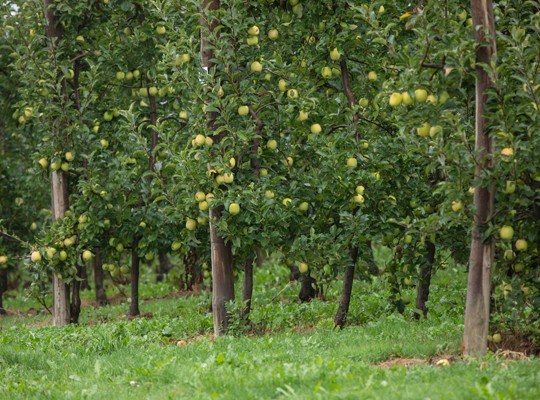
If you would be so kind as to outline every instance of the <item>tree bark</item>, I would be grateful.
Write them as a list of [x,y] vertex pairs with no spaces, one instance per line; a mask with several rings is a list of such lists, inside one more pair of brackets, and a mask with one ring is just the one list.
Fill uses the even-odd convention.
[[131,279],[130,286],[131,284],[130,301],[131,299],[128,315],[133,316],[140,315],[139,304],[139,278],[140,260],[137,251],[138,243],[138,239],[135,239],[132,244],[131,255],[132,260],[131,263],[131,270],[130,275]]
[[169,272],[171,268],[171,264],[169,259],[167,255],[162,253],[160,253],[158,257],[159,260],[158,269],[156,276],[156,281],[159,282],[163,281],[165,275]]
[[217,232],[215,225],[220,218],[221,208],[210,209],[210,228],[211,250],[212,276],[212,287],[213,291],[212,302],[212,308],[214,323],[214,335],[219,336],[226,332],[228,327],[228,318],[226,308],[226,302],[234,300],[234,280],[232,266],[232,250],[230,244],[224,242]]
[[96,300],[99,305],[102,306],[109,304],[104,286],[103,259],[102,261],[101,249],[97,248],[95,256],[93,260],[94,280]]
[[350,246],[349,251],[349,263],[346,268],[343,280],[343,286],[340,301],[336,315],[334,319],[335,326],[341,328],[345,326],[346,321],[346,317],[349,309],[351,296],[354,278],[355,267],[358,257],[358,246]]
[[77,266],[77,275],[73,281],[71,285],[72,289],[72,296],[70,306],[70,323],[78,323],[81,307],[81,300],[80,296],[81,284],[82,283],[79,279],[81,278],[82,272],[82,267]]
[[[474,202],[476,210],[472,232],[472,239],[470,255],[465,315],[464,336],[464,354],[474,356],[484,356],[487,351],[487,339],[489,328],[491,277],[494,254],[494,245],[492,241],[486,241],[484,237],[484,231],[494,211],[494,189],[486,187],[477,187],[474,196]],[[487,90],[493,85],[491,79],[487,72],[482,68],[481,63],[490,65],[492,58],[496,53],[495,29],[492,0],[471,0],[471,10],[473,25],[473,34],[476,46],[476,106],[475,149],[477,153],[475,179],[480,179],[484,171],[493,167],[493,141],[487,132],[485,115],[487,99]]]
[[85,264],[82,266],[81,267],[80,275],[81,281],[81,285],[80,290],[82,291],[87,290],[91,290],[89,283],[88,276],[87,265]]
[[242,294],[242,308],[241,319],[246,321],[249,317],[249,314],[251,309],[251,305],[253,290],[253,268],[254,258],[250,257],[246,261],[244,267],[244,278]]
[[6,313],[6,312],[3,307],[3,296],[4,294],[7,290],[7,269],[1,268],[0,269],[0,315],[2,315]]
[[[70,315],[69,286],[61,280],[56,272],[53,272],[53,326],[63,326],[69,324],[71,319]],[[64,217],[68,207],[68,175],[64,172],[54,171],[52,174],[52,200],[53,222]]]
[[299,299],[303,302],[308,302],[315,298],[317,293],[316,285],[317,283],[315,279],[309,275],[309,272],[300,275],[300,280],[301,286],[299,294]]
[[426,304],[428,300],[430,291],[430,284],[435,257],[436,248],[434,244],[430,241],[426,241],[426,252],[424,258],[424,262],[421,267],[420,274],[420,280],[417,288],[417,292],[416,305],[417,309],[421,310],[425,318],[427,318],[428,310]]

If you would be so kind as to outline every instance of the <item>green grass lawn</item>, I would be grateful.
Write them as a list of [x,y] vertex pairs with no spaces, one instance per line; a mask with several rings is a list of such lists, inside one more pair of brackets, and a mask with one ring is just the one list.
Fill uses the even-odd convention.
[[[287,286],[286,271],[261,269],[257,273],[252,330],[246,333],[239,322],[233,319],[231,335],[213,340],[211,336],[212,320],[209,311],[210,297],[208,293],[190,297],[156,298],[169,294],[173,286],[151,284],[149,280],[142,285],[142,313],[152,313],[146,318],[126,319],[127,303],[102,308],[87,307],[82,312],[80,325],[57,328],[46,326],[50,318],[45,314],[30,317],[23,313],[0,318],[0,399],[37,398],[72,399],[286,399],[540,399],[540,359],[509,360],[497,353],[491,353],[483,360],[462,360],[460,354],[465,273],[450,269],[439,272],[434,280],[430,319],[417,321],[410,316],[411,307],[404,315],[389,312],[385,282],[377,278],[370,282],[356,282],[349,327],[341,331],[331,328],[339,286],[329,288],[328,300],[301,304],[296,301],[297,287]],[[8,299],[6,306],[24,304],[20,298]],[[441,358],[450,360],[450,366],[435,365]],[[187,340],[186,346],[176,346],[178,340]]]

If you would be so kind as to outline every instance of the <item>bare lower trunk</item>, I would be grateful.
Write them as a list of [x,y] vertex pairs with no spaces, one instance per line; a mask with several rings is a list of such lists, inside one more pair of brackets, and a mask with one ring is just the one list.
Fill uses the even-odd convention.
[[171,268],[171,264],[169,259],[167,255],[165,254],[159,254],[159,259],[158,270],[156,276],[156,281],[159,282],[163,281],[164,278]]
[[427,319],[428,309],[426,304],[428,300],[430,291],[430,284],[435,257],[435,253],[436,249],[434,244],[430,241],[426,241],[426,252],[423,265],[421,266],[419,283],[417,288],[417,292],[416,305],[417,309],[421,310],[425,318]]
[[358,246],[351,246],[349,250],[349,263],[346,268],[343,280],[343,287],[339,305],[334,321],[336,327],[343,328],[346,322],[346,317],[349,309],[351,296],[352,292],[353,283],[354,279],[355,267],[358,257]]
[[315,279],[309,275],[309,271],[308,273],[301,274],[300,278],[301,286],[299,294],[299,299],[303,302],[308,302],[315,298],[317,294],[317,283]]
[[226,302],[234,300],[234,281],[232,269],[232,255],[231,246],[225,243],[223,239],[218,234],[214,225],[220,217],[221,209],[211,209],[210,214],[211,261],[212,263],[212,287],[213,293],[212,304],[212,308],[214,323],[214,335],[218,336],[226,332],[228,327],[228,320],[226,306]]
[[246,262],[244,266],[244,280],[242,294],[242,310],[241,317],[243,320],[247,320],[251,309],[251,305],[253,290],[253,268],[254,258],[250,257]]
[[201,269],[197,265],[198,257],[198,253],[196,248],[192,248],[186,253],[183,258],[184,270],[184,275],[180,274],[180,290],[193,291],[194,289],[194,285],[202,283],[202,273]]
[[[472,233],[472,238],[469,267],[464,330],[464,354],[475,356],[484,356],[487,351],[487,339],[489,328],[491,277],[494,254],[494,245],[492,241],[487,241],[484,236],[484,232],[493,213],[494,195],[494,189],[487,187],[477,187],[474,194],[474,202],[476,211]],[[493,165],[493,140],[488,134],[485,115],[487,100],[487,91],[492,85],[491,78],[481,65],[491,65],[492,57],[496,54],[495,33],[492,0],[471,0],[471,10],[473,25],[473,34],[476,45],[476,125],[475,130],[476,134],[475,149],[477,153],[475,179],[479,180]]]
[[80,275],[81,279],[81,288],[79,288],[83,291],[87,290],[91,290],[91,288],[89,284],[88,276],[87,265],[86,264],[81,267],[81,271]]
[[131,300],[128,314],[131,316],[135,316],[140,315],[139,306],[139,276],[140,260],[137,251],[138,244],[138,240],[134,239],[131,251],[131,259],[132,257],[131,266],[131,287],[130,300]]
[[[70,315],[69,290],[69,286],[63,282],[58,276],[56,272],[53,272],[53,325],[57,326],[61,326],[69,324],[71,319]],[[68,208],[68,173],[56,171],[52,173],[52,201],[53,221],[63,218]]]
[[96,249],[96,253],[93,261],[94,279],[96,300],[98,304],[102,306],[109,304],[108,300],[106,296],[106,292],[104,286],[104,281],[103,262],[101,254],[101,249]]
[[[81,297],[80,299],[81,281],[78,279],[74,279],[71,284],[72,290],[72,295],[70,307],[70,323],[78,323],[81,307]],[[82,269],[79,265],[77,268],[77,277],[79,278],[82,273]]]
[[3,307],[3,297],[4,293],[7,291],[7,269],[0,268],[0,315],[1,315],[6,313]]

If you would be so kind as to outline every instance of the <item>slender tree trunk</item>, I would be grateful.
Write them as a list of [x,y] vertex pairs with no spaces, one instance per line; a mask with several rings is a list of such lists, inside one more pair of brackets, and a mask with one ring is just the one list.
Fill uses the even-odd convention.
[[224,242],[223,238],[218,235],[215,225],[220,218],[221,208],[210,210],[210,228],[211,250],[212,276],[212,288],[213,292],[212,301],[212,308],[214,323],[214,335],[219,336],[227,331],[228,325],[228,318],[226,308],[226,302],[234,300],[234,280],[232,266],[232,250],[230,244]]
[[[70,315],[69,286],[60,279],[55,271],[53,273],[53,325],[57,326],[61,326],[69,324],[71,319]],[[52,174],[52,199],[53,221],[63,218],[68,208],[68,173],[55,171]]]
[[[223,208],[219,207],[210,210],[210,228],[211,250],[212,274],[213,300],[212,308],[214,321],[214,335],[219,336],[227,331],[228,321],[226,309],[226,302],[234,299],[234,283],[232,263],[232,253],[230,244],[224,242],[223,238],[218,235],[215,225],[220,218]],[[210,13],[220,8],[220,0],[203,0],[201,6],[201,64],[208,74],[211,75],[216,73],[216,67],[212,60],[214,59],[213,43],[211,41],[213,35],[218,35],[218,20],[211,16]],[[209,131],[215,130],[216,126],[217,113],[213,112],[207,114],[207,127]],[[218,144],[226,133],[222,132],[214,137],[214,142]]]
[[420,280],[417,288],[417,292],[416,305],[417,309],[421,310],[425,318],[427,318],[428,310],[426,304],[428,300],[430,291],[430,284],[435,257],[436,248],[434,244],[430,241],[426,241],[426,253],[424,257],[424,262],[421,267],[420,274]]
[[159,261],[158,268],[158,270],[156,276],[156,281],[159,282],[163,281],[165,275],[169,272],[171,268],[171,264],[169,259],[167,255],[162,253],[158,256]]
[[[492,241],[486,241],[483,234],[494,211],[494,188],[480,187],[475,189],[474,200],[476,211],[472,233],[472,239],[469,266],[464,332],[464,354],[475,356],[484,356],[487,351],[487,339],[489,327],[491,278],[494,255],[494,245]],[[473,25],[473,34],[476,45],[476,134],[475,149],[477,153],[475,179],[480,179],[484,171],[493,167],[493,141],[487,132],[485,115],[487,99],[487,90],[492,84],[491,78],[483,68],[482,64],[491,65],[492,57],[496,54],[495,35],[496,35],[494,22],[492,0],[471,0],[471,10]]]
[[139,306],[139,278],[140,260],[137,251],[138,243],[138,239],[135,239],[132,244],[131,255],[132,260],[131,263],[131,289],[130,298],[131,300],[128,315],[133,316],[140,315]]
[[308,272],[300,275],[300,280],[301,286],[299,294],[299,299],[303,302],[308,302],[315,298],[317,294],[317,290],[316,287],[317,283],[315,279],[310,276],[310,272]]
[[3,307],[3,296],[4,294],[7,290],[7,269],[1,268],[0,269],[0,315],[4,314],[6,313]]
[[253,269],[254,257],[249,257],[244,266],[244,280],[242,294],[242,308],[241,319],[248,321],[249,315],[251,309],[251,305],[253,290]]
[[354,278],[355,267],[358,257],[358,246],[351,246],[349,250],[349,263],[346,268],[343,280],[343,287],[341,295],[340,301],[336,315],[334,321],[336,327],[343,328],[346,322],[346,317],[349,309],[352,290]]
[[[81,307],[81,301],[80,294],[81,286],[81,281],[77,279],[74,279],[71,284],[72,290],[72,295],[70,307],[70,323],[78,323]],[[82,274],[82,268],[79,266],[77,266],[77,276],[79,279]]]
[[97,248],[95,256],[93,260],[92,259],[94,274],[94,280],[96,300],[99,305],[102,306],[109,304],[106,294],[104,283],[103,261],[102,256],[101,249]]
[[81,280],[81,289],[82,291],[87,290],[91,290],[90,283],[89,285],[88,275],[87,266],[85,263],[81,268],[81,276],[80,274]]

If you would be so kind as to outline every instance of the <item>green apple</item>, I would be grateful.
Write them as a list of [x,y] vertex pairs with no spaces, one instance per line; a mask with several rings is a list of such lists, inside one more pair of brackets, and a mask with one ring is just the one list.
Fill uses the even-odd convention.
[[402,94],[401,92],[403,104],[408,105],[409,105],[413,104],[413,100],[409,93],[407,92],[403,92]]
[[277,148],[277,141],[273,139],[269,139],[266,145],[269,150],[276,150]]
[[239,214],[240,210],[240,205],[236,203],[231,203],[229,206],[228,210],[230,214],[235,215]]
[[493,342],[496,343],[500,343],[502,341],[502,337],[500,333],[495,333],[492,337]]
[[277,40],[277,39],[279,36],[279,31],[276,29],[271,29],[268,33],[268,38],[271,40]]
[[417,132],[419,136],[423,137],[427,137],[429,134],[431,127],[429,123],[427,122],[425,122],[422,126],[417,128]]
[[89,262],[93,257],[93,253],[90,251],[88,250],[84,250],[82,254],[82,258],[84,262]]
[[501,227],[499,231],[499,236],[504,240],[508,240],[512,239],[514,232],[514,230],[512,226],[505,225]]
[[124,249],[124,247],[122,243],[118,243],[116,246],[116,251],[118,252],[122,252]]
[[310,128],[311,132],[311,133],[316,134],[320,133],[322,130],[322,128],[320,124],[316,123],[314,124],[312,124]]
[[102,139],[101,138],[100,143],[103,148],[107,148],[109,145],[109,144],[108,140],[104,139]]
[[436,97],[437,96],[431,95],[429,95],[426,99],[427,102],[431,104],[436,105],[438,101]]
[[116,79],[120,81],[125,79],[126,76],[124,72],[120,71],[116,72]]
[[258,73],[262,72],[263,68],[263,66],[259,61],[255,61],[253,62],[252,63],[250,67],[252,73]]
[[0,268],[5,268],[3,267],[7,264],[8,258],[8,257],[4,255],[0,255],[0,266],[3,266],[1,267]]
[[60,261],[66,261],[68,257],[68,255],[66,251],[62,250],[59,253],[59,257]]
[[229,183],[229,184],[233,182],[234,180],[234,175],[231,171],[231,173],[224,173],[223,175],[223,179],[225,183]]
[[331,51],[330,52],[330,57],[333,61],[337,61],[339,60],[341,55],[338,49],[336,48],[335,48]]
[[195,195],[195,199],[197,202],[201,202],[205,200],[206,200],[206,194],[204,192],[200,191],[198,191]]
[[206,138],[205,136],[201,134],[197,134],[194,140],[196,146],[203,146],[205,143],[206,145]]
[[414,92],[416,101],[419,102],[424,102],[427,100],[428,94],[426,90],[424,89],[416,89]]
[[309,203],[307,202],[302,202],[298,207],[301,212],[306,212],[309,208]]
[[178,251],[182,246],[182,242],[180,241],[173,241],[171,245],[171,250],[174,251]]
[[183,110],[179,112],[179,118],[183,119],[187,119],[188,117],[188,115],[186,111]]
[[264,195],[267,199],[271,199],[274,198],[275,195],[274,192],[270,191],[271,190],[266,190],[264,194]]
[[113,118],[113,113],[110,111],[105,111],[103,115],[103,119],[108,122],[112,120]]
[[162,25],[160,25],[156,27],[156,30],[157,34],[162,35],[166,33],[166,27]]
[[238,114],[241,116],[245,116],[249,114],[249,107],[246,105],[241,105],[243,106],[239,106],[238,110]]
[[42,168],[46,169],[48,167],[49,163],[47,159],[45,158],[41,158],[38,162]]
[[300,262],[298,265],[299,272],[302,273],[307,273],[309,269],[309,268],[308,264],[304,262]]
[[294,99],[298,97],[298,91],[295,89],[289,89],[287,92],[287,96],[292,99]]
[[69,164],[70,163],[64,162],[62,163],[61,164],[61,170],[65,172],[69,171]]
[[257,26],[253,26],[248,29],[248,35],[255,36],[259,35],[260,31],[258,27]]
[[285,198],[282,201],[282,203],[284,206],[288,206],[292,201],[292,199],[290,198]]
[[458,212],[462,210],[462,202],[459,200],[455,201],[453,201],[451,207],[454,212]]
[[74,160],[74,156],[72,152],[66,152],[65,155],[65,159],[70,162]]
[[197,225],[197,221],[191,218],[188,218],[185,225],[188,230],[192,231],[196,229]]
[[286,80],[282,79],[280,79],[278,83],[278,87],[281,92],[285,92],[287,89],[287,85],[288,85]]
[[393,107],[397,107],[401,104],[403,100],[403,96],[401,93],[395,92],[393,93],[392,93],[389,99],[389,105]]
[[371,70],[368,74],[368,80],[372,81],[376,81],[378,78],[376,72],[372,71]]
[[257,45],[259,40],[258,37],[259,36],[248,36],[247,40],[246,38],[246,43],[251,46],[256,45]]
[[356,203],[363,204],[365,200],[363,195],[361,194],[357,194],[353,197],[353,201]]
[[332,69],[330,67],[326,66],[321,69],[321,74],[323,78],[327,79],[331,77],[332,75]]
[[363,195],[365,190],[364,186],[360,185],[355,188],[355,192],[358,194]]
[[157,95],[159,91],[158,91],[157,87],[153,86],[148,89],[148,94],[151,96],[155,96]]
[[515,246],[518,251],[526,251],[528,248],[528,242],[524,239],[519,239],[515,242]]
[[346,163],[349,168],[356,168],[358,163],[356,158],[352,157],[348,158]]
[[435,125],[437,126],[431,126],[429,131],[429,135],[432,139],[433,138],[442,131],[442,127],[439,125]]
[[301,122],[307,120],[309,116],[309,113],[302,110],[300,110],[299,113],[297,120]]
[[199,204],[199,209],[204,212],[204,211],[208,210],[209,206],[208,202],[206,201],[201,201]]

